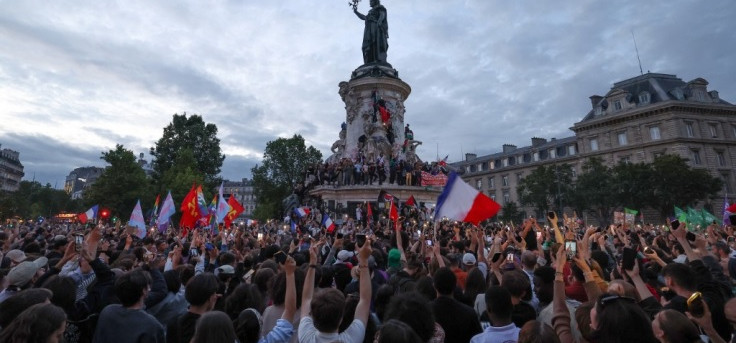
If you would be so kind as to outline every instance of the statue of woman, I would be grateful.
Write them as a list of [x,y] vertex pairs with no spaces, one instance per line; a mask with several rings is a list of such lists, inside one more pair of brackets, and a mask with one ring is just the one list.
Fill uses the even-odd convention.
[[354,12],[360,19],[365,21],[364,36],[362,46],[364,64],[375,63],[387,63],[388,35],[387,12],[384,6],[380,5],[380,0],[370,0],[371,11],[370,9],[366,16],[358,12],[356,7],[354,7]]

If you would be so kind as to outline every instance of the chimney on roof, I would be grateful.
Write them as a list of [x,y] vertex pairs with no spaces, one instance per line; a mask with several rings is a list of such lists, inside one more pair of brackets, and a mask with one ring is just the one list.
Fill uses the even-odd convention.
[[477,155],[473,153],[466,153],[465,156],[466,161],[468,161],[473,160],[477,158]]
[[547,141],[546,139],[537,137],[533,137],[531,140],[532,142],[532,146],[535,147],[545,144]]
[[599,102],[603,99],[603,97],[598,95],[594,95],[589,97],[591,101],[592,108],[595,108]]
[[501,147],[503,148],[503,152],[506,153],[513,151],[517,149],[517,146],[515,145],[509,144],[505,144]]

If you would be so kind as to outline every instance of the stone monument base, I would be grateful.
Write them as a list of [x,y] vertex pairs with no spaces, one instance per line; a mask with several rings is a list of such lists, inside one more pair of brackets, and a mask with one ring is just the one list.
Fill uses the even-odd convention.
[[412,186],[402,186],[394,184],[385,184],[381,185],[375,184],[373,185],[363,185],[341,186],[324,185],[315,187],[308,194],[313,197],[321,197],[323,204],[328,205],[325,207],[339,214],[349,214],[350,217],[354,217],[356,205],[368,202],[379,206],[374,206],[374,211],[383,210],[383,203],[377,203],[378,197],[381,190],[385,191],[396,197],[398,197],[402,204],[413,195],[419,206],[424,206],[432,209],[436,204],[437,199],[441,192],[440,188]]

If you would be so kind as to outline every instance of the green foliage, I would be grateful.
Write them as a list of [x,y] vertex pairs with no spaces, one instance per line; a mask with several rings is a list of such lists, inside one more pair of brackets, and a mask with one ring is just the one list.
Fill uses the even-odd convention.
[[201,116],[195,114],[188,117],[186,113],[180,115],[174,114],[171,123],[164,128],[163,136],[159,139],[154,147],[150,149],[150,154],[154,157],[153,166],[154,173],[153,177],[160,189],[172,187],[165,183],[164,177],[166,173],[175,163],[181,153],[188,150],[194,161],[192,172],[203,177],[204,188],[211,189],[217,186],[220,181],[219,174],[225,157],[221,152],[220,141],[217,137],[217,126],[213,124],[206,124]]
[[661,217],[664,218],[673,211],[674,206],[694,205],[701,200],[705,200],[719,191],[723,186],[722,180],[711,175],[707,170],[691,168],[683,158],[673,155],[664,155],[655,159],[652,165],[652,171],[654,175],[651,179],[650,188],[653,194],[652,198],[648,205],[653,208],[659,210]]
[[684,207],[690,205],[694,206],[698,201],[704,200],[720,191],[723,182],[704,169],[693,169],[688,165],[686,160],[674,155],[664,155],[655,159],[653,163],[620,163],[613,167],[606,166],[600,158],[591,158],[583,164],[583,173],[579,175],[574,185],[573,200],[571,205],[581,213],[585,212],[593,216],[599,223],[606,224],[610,223],[615,210],[620,210],[624,207],[640,210],[648,207],[658,210],[662,219],[671,214],[675,205]]
[[609,223],[617,202],[614,195],[615,186],[614,182],[615,178],[612,175],[611,169],[605,165],[600,158],[589,158],[583,165],[583,171],[578,177],[574,186],[573,200],[572,204],[582,213],[586,211],[590,213],[599,223]]
[[541,165],[520,181],[517,190],[520,201],[522,205],[534,207],[538,217],[548,209],[557,208],[561,202],[569,202],[572,179],[572,172],[571,167],[567,164],[545,166]]
[[515,223],[522,223],[524,215],[520,210],[516,202],[511,201],[503,205],[501,215],[498,216],[498,219],[504,222],[512,221]]
[[82,207],[81,202],[77,200],[73,200],[66,192],[52,188],[50,184],[43,186],[38,182],[25,181],[21,181],[19,190],[11,193],[0,193],[0,219],[4,220],[9,218],[16,217],[31,219],[35,219],[40,216],[49,218],[59,213],[64,212],[76,213],[81,211]]
[[[193,152],[188,149],[183,149],[179,153],[171,167],[165,171],[162,176],[160,184],[157,188],[157,194],[161,194],[161,201],[163,202],[168,191],[171,191],[174,202],[177,207],[177,211],[171,219],[171,223],[178,223],[181,215],[179,208],[184,198],[194,184],[198,185],[203,183],[203,175],[199,173],[195,170],[196,162]],[[206,190],[203,186],[203,193],[205,193],[205,199],[208,199]]]
[[102,173],[95,183],[91,185],[84,195],[86,205],[98,204],[102,207],[110,208],[111,216],[116,216],[123,219],[128,218],[137,200],[146,197],[146,203],[152,203],[154,195],[152,197],[145,173],[137,161],[133,151],[125,149],[122,145],[118,144],[114,150],[103,152],[101,158],[110,164]]
[[299,134],[289,138],[281,138],[267,143],[264,153],[263,164],[252,168],[254,192],[258,202],[253,216],[260,220],[279,217],[282,210],[281,201],[293,191],[296,185],[303,182],[307,166],[321,162],[322,154],[312,146],[306,147],[304,139]]

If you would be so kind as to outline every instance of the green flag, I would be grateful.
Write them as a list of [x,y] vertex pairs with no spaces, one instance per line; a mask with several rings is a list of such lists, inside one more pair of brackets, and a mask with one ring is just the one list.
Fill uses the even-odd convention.
[[624,212],[627,214],[630,214],[635,215],[639,212],[636,210],[631,209],[627,208],[624,208]]
[[687,215],[683,210],[676,206],[674,206],[674,213],[677,220],[681,222],[687,222]]
[[718,223],[718,218],[706,210],[702,208],[701,213],[705,226],[708,227],[706,226],[710,225],[715,222]]
[[687,215],[688,229],[692,231],[692,230],[696,229],[697,226],[701,226],[701,228],[704,228],[703,223],[703,218],[701,212],[692,208],[688,206],[687,209]]

